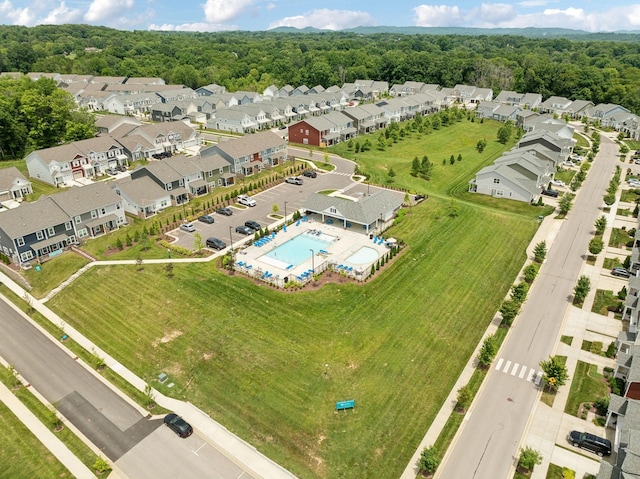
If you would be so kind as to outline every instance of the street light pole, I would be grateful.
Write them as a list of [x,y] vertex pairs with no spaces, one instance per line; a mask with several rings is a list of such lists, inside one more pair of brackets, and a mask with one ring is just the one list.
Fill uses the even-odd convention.
[[287,201],[284,201],[284,226],[288,225],[287,224]]
[[311,258],[312,262],[312,274],[315,274],[315,266],[314,259],[315,253],[313,249],[310,249],[310,250],[312,254]]
[[233,250],[232,230],[232,226],[229,226],[230,244],[230,252],[234,251]]

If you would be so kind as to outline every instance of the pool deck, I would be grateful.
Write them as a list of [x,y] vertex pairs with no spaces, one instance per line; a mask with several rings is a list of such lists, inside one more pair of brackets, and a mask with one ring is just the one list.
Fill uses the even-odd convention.
[[[372,262],[364,264],[351,264],[345,260],[363,247],[369,247],[378,252],[378,258],[390,251],[384,243],[375,242],[363,231],[322,223],[311,216],[307,221],[298,221],[279,231],[272,239],[261,246],[252,245],[238,251],[235,257],[235,268],[239,271],[282,287],[286,281],[305,282],[311,278],[308,273],[313,269],[317,274],[331,267],[335,270],[344,270],[345,274],[362,280],[369,274]],[[268,258],[262,258],[265,254],[295,237],[311,230],[320,231],[324,234],[338,239],[324,248],[316,251],[312,261],[310,253],[309,259],[296,266],[290,266]],[[341,265],[347,268],[337,269]]]

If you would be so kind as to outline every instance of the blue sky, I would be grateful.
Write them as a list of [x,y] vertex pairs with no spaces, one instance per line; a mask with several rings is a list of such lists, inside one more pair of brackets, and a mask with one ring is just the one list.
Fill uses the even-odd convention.
[[640,3],[630,4],[624,0],[611,0],[603,3],[590,0],[522,0],[515,3],[495,3],[467,0],[433,3],[422,3],[418,0],[338,0],[313,1],[299,0],[43,0],[0,0],[0,23],[31,26],[41,24],[81,23],[107,26],[120,29],[206,31],[241,30],[267,30],[280,26],[287,26],[300,28],[309,27],[337,30],[359,26],[448,26],[493,28],[548,27],[563,27],[593,32],[606,31],[640,30]]

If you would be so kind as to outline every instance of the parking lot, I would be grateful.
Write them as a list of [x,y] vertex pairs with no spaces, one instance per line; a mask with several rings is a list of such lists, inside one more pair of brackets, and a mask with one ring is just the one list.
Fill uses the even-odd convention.
[[[328,190],[341,190],[353,184],[351,177],[341,173],[319,173],[316,179],[304,177],[302,186],[284,182],[270,189],[252,196],[256,201],[256,206],[251,207],[235,204],[230,207],[233,212],[233,216],[226,216],[216,213],[211,213],[215,220],[213,224],[207,224],[198,220],[193,221],[196,232],[200,234],[203,242],[210,237],[219,238],[227,244],[235,244],[250,237],[236,232],[235,228],[250,220],[258,222],[262,227],[270,227],[279,220],[274,217],[274,204],[278,209],[277,216],[283,217],[285,213],[289,216],[295,211],[301,208],[310,193]],[[195,242],[194,232],[188,232],[177,229],[172,231],[170,235],[176,238],[175,244],[193,250]]]

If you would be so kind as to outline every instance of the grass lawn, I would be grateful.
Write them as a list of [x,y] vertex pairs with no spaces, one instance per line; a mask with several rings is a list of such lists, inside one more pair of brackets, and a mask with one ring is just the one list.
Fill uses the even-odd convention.
[[[356,469],[358,477],[398,477],[438,410],[508,290],[525,258],[524,250],[536,228],[538,210],[530,206],[529,216],[461,203],[457,219],[446,216],[449,200],[433,198],[410,211],[401,224],[387,233],[408,242],[409,247],[381,276],[363,285],[344,284],[328,285],[316,292],[284,293],[254,284],[241,276],[228,277],[210,264],[175,265],[173,280],[168,280],[161,265],[147,265],[138,273],[135,267],[113,266],[90,270],[51,300],[49,306],[142,377],[151,378],[166,370],[177,387],[162,392],[188,398],[232,430],[301,477],[353,477]],[[356,410],[343,414],[333,412],[336,400],[356,399]],[[324,378],[324,364],[329,364],[329,375]],[[104,301],[104,291],[109,291],[109,302]]]
[[571,383],[571,387],[565,409],[565,413],[578,417],[577,416],[580,404],[587,402],[591,403],[597,399],[606,396],[608,391],[607,384],[602,380],[602,375],[597,372],[597,366],[579,360]]
[[577,172],[576,170],[559,168],[557,172],[554,175],[554,179],[564,181],[565,185],[570,185],[571,182],[573,178]]
[[623,263],[617,258],[605,258],[603,264],[603,268],[606,269],[612,269],[616,267],[623,267]]
[[607,316],[610,307],[612,310],[616,309],[622,302],[612,291],[596,289],[594,301],[592,307],[592,312]]
[[619,228],[612,228],[611,234],[609,242],[609,246],[624,249],[628,245],[632,244],[633,238],[629,234],[628,230],[624,230]]
[[34,267],[22,273],[33,288],[30,292],[35,298],[42,298],[47,295],[50,291],[88,263],[87,259],[71,251],[67,251],[41,265],[39,272]]
[[0,427],[2,431],[0,438],[0,447],[2,451],[0,455],[0,468],[2,477],[14,479],[27,479],[38,478],[47,479],[72,478],[72,475],[53,455],[19,420],[4,404],[0,401]]
[[640,189],[627,189],[623,188],[621,191],[620,202],[633,203],[634,203],[639,200],[640,200]]
[[560,340],[561,342],[570,346],[571,346],[573,339],[573,337],[571,336],[562,335]]
[[550,464],[547,472],[546,479],[563,479],[569,476],[565,476],[565,473],[569,474],[573,472],[574,475],[570,477],[575,477],[575,472],[567,468],[561,467],[554,464]]

